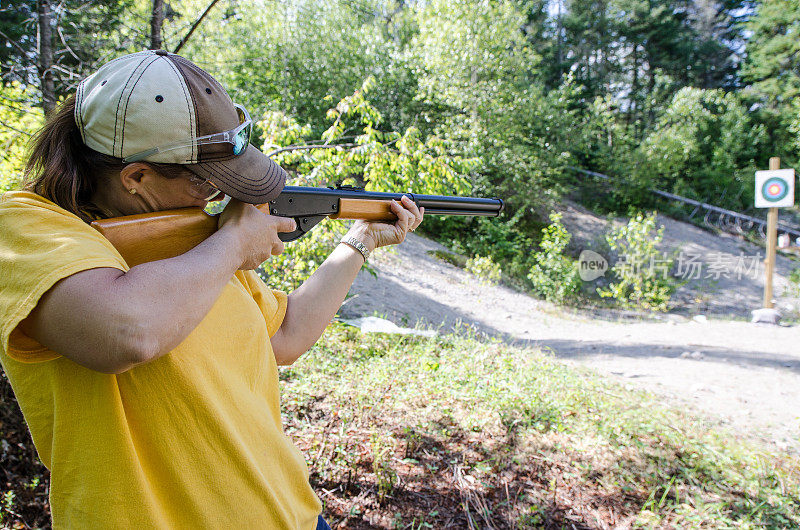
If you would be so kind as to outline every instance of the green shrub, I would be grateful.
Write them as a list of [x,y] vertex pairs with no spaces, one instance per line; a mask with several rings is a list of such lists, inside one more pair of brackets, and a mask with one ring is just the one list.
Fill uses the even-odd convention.
[[33,134],[43,125],[44,119],[43,114],[40,109],[34,106],[31,101],[34,97],[34,89],[24,88],[19,84],[15,82],[0,88],[0,147],[0,192],[11,190],[19,188],[26,161],[29,141]]
[[795,268],[789,273],[788,280],[784,295],[792,297],[800,297],[800,268]]
[[[432,136],[423,141],[417,129],[409,128],[403,133],[380,131],[381,115],[365,96],[376,82],[370,77],[351,95],[344,98],[328,112],[328,118],[332,123],[320,139],[327,144],[340,144],[336,149],[288,149],[275,155],[275,159],[294,177],[291,184],[310,186],[331,186],[356,183],[370,190],[405,192],[410,191],[427,194],[469,194],[470,182],[465,175],[476,165],[474,160],[449,155],[442,141]],[[271,287],[287,290],[294,290],[315,271],[333,250],[348,228],[342,222],[326,220],[301,239],[287,244],[283,253],[268,260],[259,269],[259,274]],[[278,112],[267,112],[257,124],[264,152],[276,151],[281,148],[319,142],[308,138],[313,132],[310,126],[300,124],[296,119]],[[356,135],[354,143],[342,142],[345,134],[361,129],[362,134]]]
[[289,292],[300,286],[322,263],[334,249],[346,231],[346,226],[340,222],[324,220],[322,224],[300,239],[286,244],[284,252],[267,260],[257,269],[258,273],[271,288],[283,290]]
[[[454,216],[446,217],[427,214],[421,228],[423,234],[442,243],[457,254],[469,256],[490,256],[493,262],[500,266],[505,281],[522,290],[529,290],[531,286],[528,275],[533,264],[532,256],[530,250],[536,244],[530,235],[541,230],[543,224],[522,219],[523,210],[518,210],[513,216],[507,217],[504,213],[500,218],[478,217],[462,217]],[[466,267],[463,263],[456,266]]]
[[639,145],[633,177],[640,186],[660,188],[682,195],[699,199],[726,208],[741,209],[753,206],[753,177],[760,151],[764,146],[767,133],[763,124],[754,124],[747,106],[739,95],[721,90],[709,90],[685,86],[677,92],[646,138]]
[[472,273],[484,283],[491,285],[497,284],[501,277],[502,271],[500,265],[494,262],[491,257],[476,255],[475,257],[467,260],[466,269]]
[[461,268],[466,268],[468,258],[461,255],[446,251],[440,250],[428,250],[427,253],[433,256],[438,259],[446,262],[456,267]]
[[551,224],[542,230],[543,237],[540,244],[541,250],[534,254],[535,263],[530,271],[528,277],[533,283],[534,290],[550,302],[563,303],[576,297],[580,290],[581,283],[576,262],[572,259],[564,255],[564,251],[569,243],[571,236],[561,222],[562,214],[553,212],[550,216]]
[[624,308],[634,308],[665,312],[675,286],[669,274],[673,264],[672,258],[657,250],[657,245],[662,241],[664,227],[656,228],[656,213],[645,215],[641,213],[630,219],[627,225],[613,230],[606,236],[606,240],[612,250],[620,257],[611,270],[617,280],[605,288],[598,288],[597,293],[604,298],[611,298]]

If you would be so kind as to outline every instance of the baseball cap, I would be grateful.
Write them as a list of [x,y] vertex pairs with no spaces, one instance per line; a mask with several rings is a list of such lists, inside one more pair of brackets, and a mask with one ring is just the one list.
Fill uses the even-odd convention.
[[238,156],[223,146],[192,141],[198,138],[234,129],[240,124],[240,115],[226,91],[212,76],[187,59],[163,50],[149,50],[120,57],[105,64],[79,84],[76,93],[75,119],[85,145],[103,154],[123,158],[164,145],[185,142],[184,147],[154,153],[141,159],[149,162],[182,164],[195,174],[210,181],[225,194],[242,201],[255,204],[266,203],[278,196],[285,184],[286,174],[282,168],[250,143]]

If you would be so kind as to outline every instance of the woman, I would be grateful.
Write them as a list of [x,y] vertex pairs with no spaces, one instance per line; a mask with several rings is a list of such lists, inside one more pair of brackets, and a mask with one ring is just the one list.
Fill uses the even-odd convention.
[[[398,243],[422,222],[423,213],[407,197],[391,206],[398,218],[395,224],[355,222],[342,243],[302,286],[288,295],[267,289],[251,269],[284,249],[277,233],[295,229],[293,220],[266,215],[252,205],[272,200],[283,187],[286,173],[249,143],[251,122],[244,108],[234,105],[220,84],[191,62],[160,50],[128,55],[110,62],[84,81],[38,135],[29,164],[26,191],[7,193],[0,200],[0,359],[13,387],[42,461],[51,471],[51,508],[54,528],[328,528],[320,516],[321,504],[310,488],[304,458],[283,433],[279,408],[277,365],[289,365],[313,345],[336,312],[371,249]],[[227,195],[233,197],[219,219],[219,231],[192,250],[174,258],[129,267],[109,242],[87,224],[93,219],[204,205]]]

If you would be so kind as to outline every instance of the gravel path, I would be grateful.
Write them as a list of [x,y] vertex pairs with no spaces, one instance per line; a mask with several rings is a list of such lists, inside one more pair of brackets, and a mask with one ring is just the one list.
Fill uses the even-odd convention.
[[438,244],[410,233],[408,239],[393,252],[378,253],[372,261],[378,277],[361,271],[341,312],[346,318],[378,314],[400,325],[422,324],[429,327],[450,329],[460,321],[490,335],[548,350],[566,362],[587,366],[631,385],[659,393],[675,406],[693,407],[711,421],[730,425],[733,430],[766,440],[782,448],[800,452],[800,326],[783,327],[710,319],[704,322],[678,315],[665,315],[659,321],[644,321],[619,315],[612,317],[578,311],[570,312],[502,286],[485,286],[469,273],[433,257],[428,251],[445,249]]

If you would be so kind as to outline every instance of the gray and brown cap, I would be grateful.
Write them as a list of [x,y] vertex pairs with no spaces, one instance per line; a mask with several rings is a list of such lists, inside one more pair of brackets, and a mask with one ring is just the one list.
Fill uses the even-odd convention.
[[[227,92],[213,77],[185,58],[162,50],[151,50],[128,55],[112,60],[79,84],[76,95],[75,119],[85,144],[96,151],[119,158],[123,158],[155,147],[230,130],[239,125],[239,116]],[[192,172],[210,181],[224,193],[245,202],[257,204],[269,202],[282,191],[287,176],[284,170],[251,144],[237,157],[216,145],[198,145],[193,143],[187,147],[161,152],[145,157],[145,161],[187,165]]]

